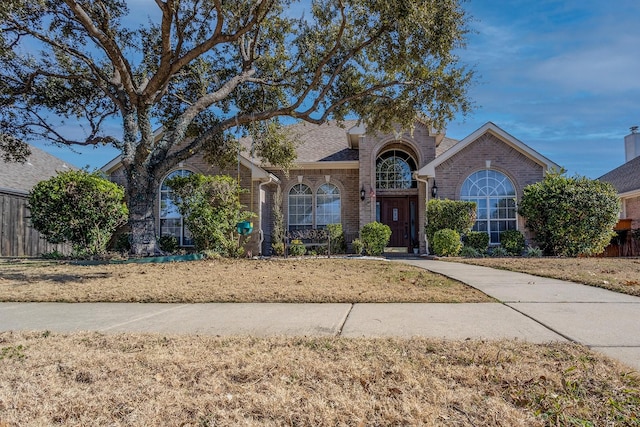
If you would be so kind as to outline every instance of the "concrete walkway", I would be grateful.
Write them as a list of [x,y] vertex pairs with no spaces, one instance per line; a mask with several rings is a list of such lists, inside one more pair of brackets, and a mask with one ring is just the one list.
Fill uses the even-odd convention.
[[601,289],[573,283],[463,264],[428,260],[402,260],[407,263],[454,278],[477,288],[498,301],[494,303],[467,304],[194,304],[46,303],[0,303],[0,331],[17,330],[47,330],[61,332],[88,330],[115,332],[189,333],[226,336],[233,335],[267,336],[272,335],[310,336],[381,337],[397,336],[402,337],[420,336],[451,339],[490,339],[513,338],[529,342],[576,341],[617,359],[640,371],[640,298],[620,294]]

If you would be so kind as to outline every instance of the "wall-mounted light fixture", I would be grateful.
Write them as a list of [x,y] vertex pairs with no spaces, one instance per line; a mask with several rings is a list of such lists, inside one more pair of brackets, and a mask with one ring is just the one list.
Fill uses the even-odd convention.
[[431,194],[433,198],[436,198],[437,196],[438,191],[438,187],[437,187],[435,179],[434,178],[433,183],[431,190]]
[[363,184],[360,191],[360,197],[361,201],[363,201],[365,200],[366,192]]

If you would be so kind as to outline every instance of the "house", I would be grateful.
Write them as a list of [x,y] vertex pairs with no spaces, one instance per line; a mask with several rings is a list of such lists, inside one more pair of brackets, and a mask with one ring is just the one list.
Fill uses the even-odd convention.
[[[417,122],[413,130],[388,134],[370,134],[356,121],[346,121],[341,124],[332,121],[322,125],[300,123],[289,126],[290,133],[299,143],[296,163],[288,173],[243,154],[239,156],[237,170],[221,171],[205,162],[198,153],[172,170],[166,178],[176,174],[201,173],[205,174],[226,173],[238,177],[243,187],[251,190],[240,201],[257,214],[252,240],[252,253],[271,254],[274,198],[278,185],[283,193],[282,210],[287,231],[322,227],[334,223],[342,224],[346,242],[353,241],[363,225],[376,220],[389,225],[392,231],[389,247],[404,253],[416,245],[423,254],[428,250],[424,232],[426,202],[433,197],[476,201],[478,208],[478,218],[474,229],[489,233],[492,244],[499,244],[499,232],[510,229],[524,230],[524,220],[517,215],[517,203],[525,186],[542,180],[546,171],[558,166],[494,124],[489,122],[461,141],[452,140],[423,122]],[[174,234],[181,244],[187,246],[191,243],[190,237],[169,197],[169,190],[162,181],[158,189],[158,234]],[[115,182],[121,182],[124,174],[117,158],[102,168]]]
[[634,238],[630,230],[640,230],[640,134],[637,126],[631,127],[631,133],[624,138],[625,148],[625,163],[602,176],[598,179],[612,184],[616,189],[621,201],[620,219],[616,227],[618,235],[617,242],[609,246],[604,253],[608,256],[637,256],[640,252],[639,240]]
[[0,256],[20,257],[25,256],[37,256],[57,250],[62,253],[69,251],[66,246],[50,244],[40,237],[39,232],[32,228],[29,221],[29,210],[27,206],[28,192],[39,182],[55,176],[59,172],[77,169],[77,168],[56,157],[51,155],[36,147],[30,146],[31,154],[25,163],[4,162],[0,160]]
[[630,228],[635,229],[640,229],[640,133],[638,133],[638,127],[631,127],[631,133],[624,138],[625,148],[625,163],[600,177],[599,180],[611,183],[616,189],[621,199],[621,214],[620,218],[628,223]]

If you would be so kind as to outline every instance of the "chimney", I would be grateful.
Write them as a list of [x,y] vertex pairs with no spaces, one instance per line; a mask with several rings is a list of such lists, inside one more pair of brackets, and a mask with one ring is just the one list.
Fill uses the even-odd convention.
[[625,162],[628,162],[636,157],[640,156],[640,135],[638,126],[632,126],[630,129],[631,133],[624,138],[625,146]]

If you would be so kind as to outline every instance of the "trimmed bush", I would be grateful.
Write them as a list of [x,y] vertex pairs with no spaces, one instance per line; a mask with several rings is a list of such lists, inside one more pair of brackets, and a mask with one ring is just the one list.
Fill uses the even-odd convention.
[[391,230],[389,226],[376,222],[375,222],[364,225],[360,231],[360,236],[364,246],[364,250],[368,255],[377,256],[381,255],[384,251],[384,249],[387,245],[391,236]]
[[457,231],[449,229],[442,229],[435,232],[432,243],[435,253],[440,256],[456,256],[459,254],[462,247],[462,243],[460,239],[460,235]]
[[500,233],[500,244],[506,251],[509,255],[520,256],[525,248],[525,242],[524,235],[520,231],[516,230],[507,230]]
[[289,255],[294,256],[301,256],[305,255],[306,251],[306,248],[302,241],[298,239],[296,239],[291,241],[291,243],[289,247]]
[[466,201],[442,199],[431,199],[427,204],[427,222],[425,230],[429,242],[431,242],[436,232],[442,229],[451,229],[456,231],[461,235],[465,235],[469,233],[475,222],[476,218],[476,203]]
[[474,249],[480,253],[485,253],[489,246],[489,234],[485,232],[469,231],[463,238],[464,245]]
[[98,173],[89,173],[85,171],[68,171],[44,181],[39,182],[30,192],[28,202],[31,214],[31,224],[51,243],[70,242],[73,248],[74,255],[82,257],[103,254],[115,230],[127,222],[128,210],[124,202],[124,188],[105,179]]
[[613,229],[618,220],[620,202],[615,188],[609,183],[582,177],[568,178],[560,172],[549,172],[542,181],[525,187],[523,191],[523,197],[519,205],[519,213],[525,217],[527,226],[535,235],[535,239],[545,254],[566,256],[591,255],[603,252],[613,236]]

